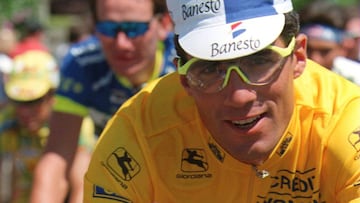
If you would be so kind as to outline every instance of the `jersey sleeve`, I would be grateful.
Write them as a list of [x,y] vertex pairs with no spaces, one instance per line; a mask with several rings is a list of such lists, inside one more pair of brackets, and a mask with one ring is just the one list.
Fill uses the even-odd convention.
[[89,168],[85,176],[85,184],[84,199],[87,203],[123,202],[151,202],[151,184],[150,177],[144,155],[144,150],[145,146],[140,147],[142,139],[130,119],[127,117],[118,113],[110,120],[102,135],[101,135],[94,152],[92,158]]
[[333,131],[331,133],[327,145],[324,169],[325,167],[325,173],[323,173],[323,177],[329,185],[333,185],[329,188],[335,189],[331,193],[335,194],[336,200],[335,202],[360,202],[360,98],[357,98],[348,103],[347,105],[342,107],[340,111],[335,119]]

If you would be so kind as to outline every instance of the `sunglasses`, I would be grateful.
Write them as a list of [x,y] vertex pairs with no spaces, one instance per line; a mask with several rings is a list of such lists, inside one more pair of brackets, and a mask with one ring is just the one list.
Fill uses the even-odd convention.
[[223,61],[209,61],[193,58],[188,61],[183,65],[179,65],[182,63],[178,59],[178,73],[181,75],[185,75],[189,83],[189,85],[205,93],[215,93],[221,91],[228,84],[230,77],[230,73],[234,70],[244,82],[250,85],[259,86],[266,85],[272,82],[279,74],[285,63],[287,58],[292,52],[295,46],[295,39],[293,37],[287,48],[283,48],[271,45],[261,51],[254,54],[233,60]]
[[125,33],[127,37],[131,38],[135,38],[139,36],[143,35],[148,31],[150,22],[122,22],[106,21],[97,22],[95,27],[96,31],[108,37],[115,38],[116,38],[119,32],[121,32]]

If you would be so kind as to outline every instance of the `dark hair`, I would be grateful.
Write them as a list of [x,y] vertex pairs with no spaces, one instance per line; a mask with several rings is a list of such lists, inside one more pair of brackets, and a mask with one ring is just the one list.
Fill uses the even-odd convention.
[[83,37],[91,33],[91,29],[89,25],[88,28],[86,25],[82,24],[77,24],[79,25],[74,25],[70,26],[68,30],[67,41],[71,43],[75,43],[80,41]]
[[[153,2],[153,13],[156,14],[163,14],[167,12],[168,10],[167,11],[166,1],[164,0],[152,0]],[[97,0],[88,0],[89,9],[90,9],[92,16],[94,22],[96,23],[98,20],[97,12],[97,8],[96,3],[97,5]]]
[[298,35],[300,28],[300,22],[299,15],[297,12],[293,11],[292,12],[286,13],[285,16],[285,24],[282,33],[279,35],[282,37],[286,44],[290,43],[290,42],[293,37]]
[[15,28],[18,32],[20,40],[22,40],[27,37],[30,36],[31,36],[39,32],[43,32],[44,31],[44,27],[43,26],[38,20],[30,18],[29,18],[16,22],[14,22],[14,26]]
[[[291,39],[299,33],[300,26],[299,23],[299,16],[297,12],[293,11],[290,12],[285,14],[285,24],[281,34],[280,35],[286,44],[290,43]],[[183,63],[185,63],[187,60],[187,54],[181,47],[179,43],[178,37],[180,36],[176,35],[175,34],[174,41],[175,47],[177,55],[181,60],[179,60]]]

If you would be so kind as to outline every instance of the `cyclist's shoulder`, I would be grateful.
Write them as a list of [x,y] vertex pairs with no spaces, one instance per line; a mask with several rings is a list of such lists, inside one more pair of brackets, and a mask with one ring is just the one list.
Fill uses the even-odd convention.
[[94,62],[99,61],[103,61],[104,59],[102,51],[101,45],[98,38],[95,36],[91,36],[87,38],[87,39],[80,42],[74,44],[70,46],[67,56],[68,61],[69,59],[73,58],[77,60],[84,60],[84,62],[88,62],[89,64],[89,61]]
[[89,68],[86,67],[90,67],[90,69],[97,69],[94,67],[104,67],[108,66],[105,58],[102,51],[101,45],[98,39],[94,36],[91,36],[85,40],[78,43],[72,45],[69,50],[68,53],[64,59],[61,69],[63,69],[67,70],[71,72],[74,71],[75,67],[79,67],[87,69],[89,69]]

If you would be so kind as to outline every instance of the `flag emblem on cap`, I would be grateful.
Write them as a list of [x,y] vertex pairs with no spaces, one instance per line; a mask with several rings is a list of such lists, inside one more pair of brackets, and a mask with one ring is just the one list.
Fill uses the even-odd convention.
[[236,38],[237,37],[246,31],[246,29],[239,29],[239,26],[243,23],[241,22],[235,22],[237,23],[233,23],[231,26],[231,27],[233,38]]

